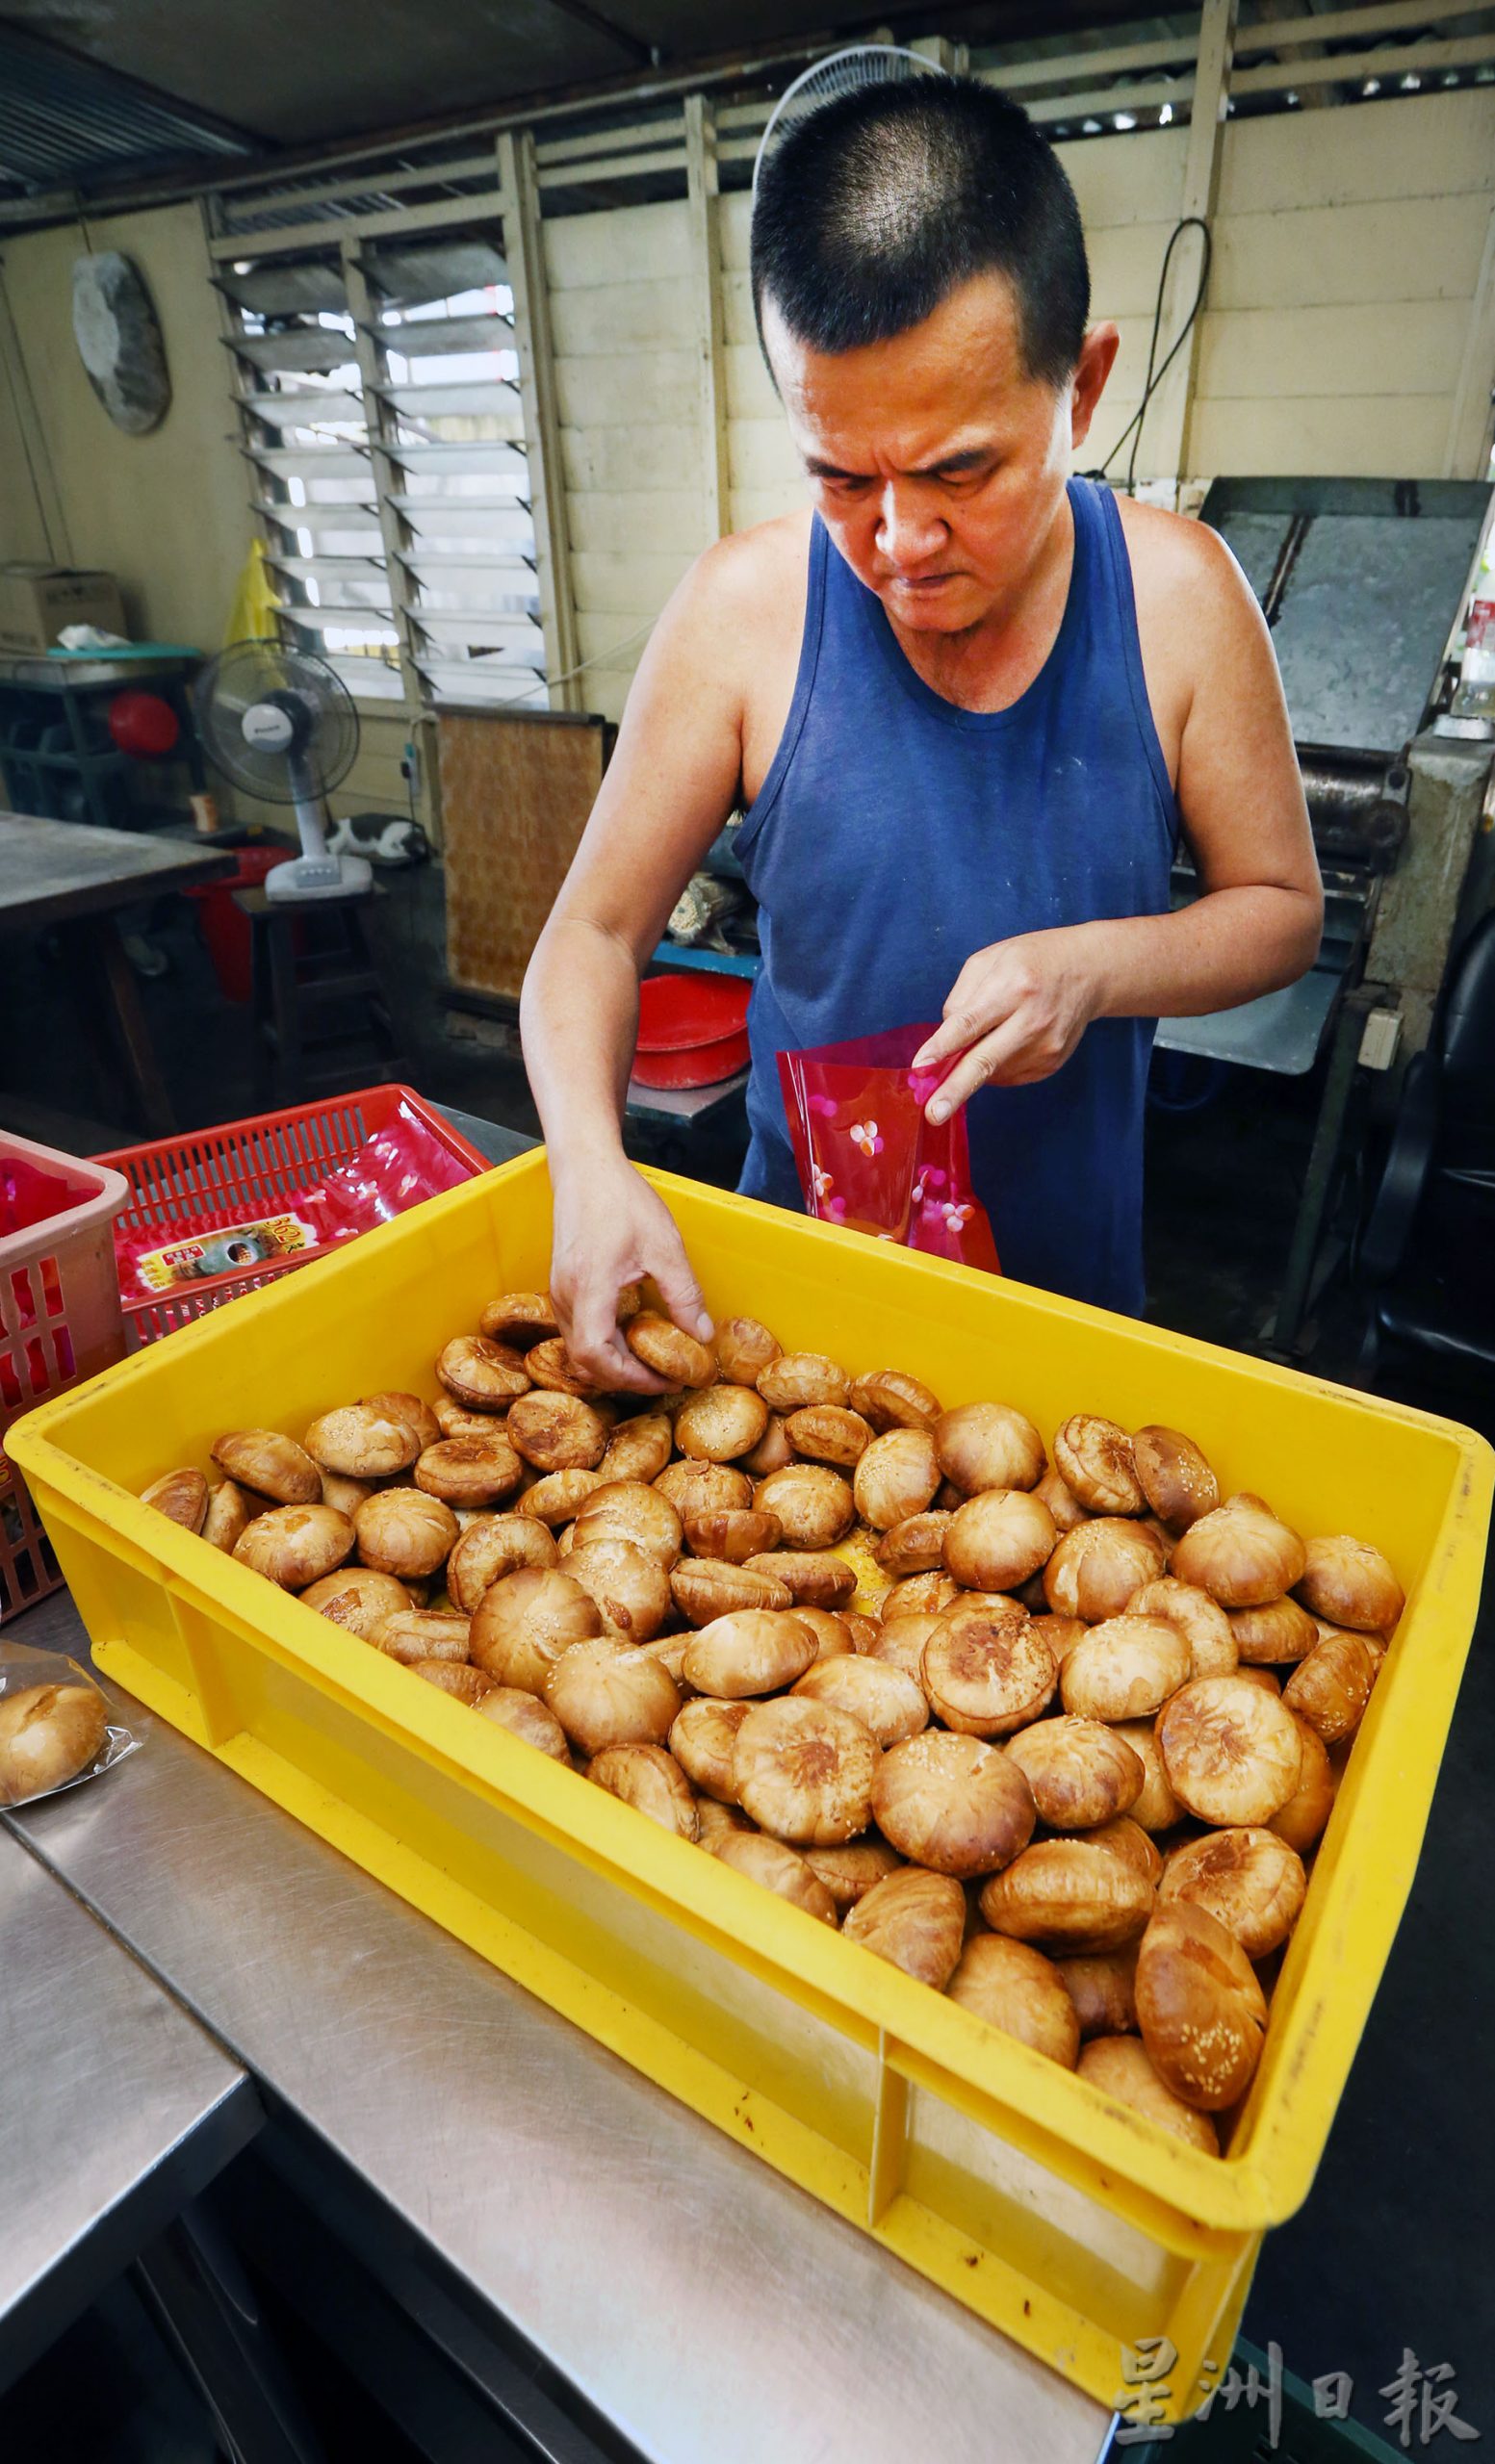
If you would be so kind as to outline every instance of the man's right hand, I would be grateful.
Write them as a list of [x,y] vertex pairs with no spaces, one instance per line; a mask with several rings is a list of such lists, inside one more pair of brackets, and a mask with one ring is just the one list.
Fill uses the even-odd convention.
[[639,1173],[621,1155],[610,1165],[587,1164],[563,1171],[553,1157],[554,1222],[551,1292],[567,1350],[580,1372],[604,1391],[667,1392],[665,1381],[647,1370],[629,1348],[616,1321],[617,1296],[627,1284],[651,1275],[675,1324],[698,1340],[709,1343],[714,1330],[672,1215]]
[[662,612],[638,665],[614,749],[579,851],[528,967],[521,1005],[525,1059],[546,1140],[555,1204],[553,1290],[569,1350],[585,1375],[602,1387],[655,1396],[664,1386],[631,1354],[616,1326],[616,1298],[623,1285],[650,1273],[678,1326],[700,1341],[710,1334],[700,1293],[669,1212],[624,1158],[620,1131],[637,1032],[639,986],[682,891],[742,797],[744,697],[779,625],[784,708],[774,741],[789,706],[799,627],[786,612],[808,568],[808,519],[797,518],[763,570],[762,547],[724,539],[705,551]]

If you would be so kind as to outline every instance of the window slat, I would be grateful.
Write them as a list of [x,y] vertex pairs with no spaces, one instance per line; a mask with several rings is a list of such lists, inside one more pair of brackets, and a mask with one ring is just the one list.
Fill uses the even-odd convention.
[[463,532],[473,537],[499,536],[520,540],[532,547],[533,531],[528,506],[523,498],[462,498],[458,500],[395,491],[389,500],[409,519],[421,540],[460,536]]
[[355,631],[379,640],[387,640],[392,649],[398,645],[392,613],[386,609],[355,604],[312,605],[300,603],[277,603],[276,611],[294,625],[317,631],[337,630]]
[[518,487],[528,481],[528,462],[524,449],[513,445],[401,438],[392,443],[371,438],[372,451],[404,465],[410,474],[437,477],[451,475],[480,475],[498,478],[511,477]]
[[374,656],[361,656],[325,649],[322,653],[356,699],[385,700],[397,703],[402,699],[403,687],[398,668]]
[[[373,504],[348,501],[297,504],[257,497],[251,500],[251,510],[280,527],[293,530],[306,530],[315,535],[329,532],[367,537],[370,544],[366,552],[376,561],[382,560],[382,543],[376,521],[376,511]],[[347,547],[341,552],[362,554],[362,551]]]
[[401,317],[397,323],[382,318],[372,330],[377,343],[386,349],[419,357],[493,348],[513,348],[514,319],[497,312],[443,319],[413,319]]
[[266,424],[284,429],[327,426],[354,428],[363,434],[363,411],[360,395],[339,388],[308,388],[275,392],[252,391],[240,394],[238,398],[244,408]]
[[351,337],[331,327],[304,325],[267,334],[240,333],[226,339],[230,350],[261,371],[312,373],[324,372],[350,363],[354,352]]
[[289,556],[272,552],[267,553],[266,561],[273,570],[291,575],[297,578],[330,579],[336,580],[338,577],[382,580],[382,563],[375,552],[365,555],[335,553],[311,557]]
[[448,383],[384,384],[376,392],[404,420],[438,419],[483,419],[506,437],[523,442],[523,408],[518,387],[503,379],[484,378]]
[[512,552],[505,554],[468,549],[444,551],[422,542],[401,555],[400,562],[411,572],[438,587],[444,576],[462,573],[534,576],[534,559],[516,545]]
[[360,481],[366,486],[372,485],[371,460],[367,451],[343,445],[278,447],[250,442],[243,448],[250,461],[280,478],[322,481]]
[[220,262],[213,278],[216,287],[227,295],[242,310],[258,318],[287,318],[295,316],[347,315],[347,300],[340,261],[334,253],[296,260],[250,263],[242,274],[233,264]]
[[508,653],[529,664],[544,665],[543,632],[537,619],[514,612],[507,615],[488,610],[462,611],[431,608],[423,603],[411,603],[410,612],[423,629],[443,646],[478,648]]
[[311,615],[354,619],[376,629],[393,625],[394,614],[386,582],[382,576],[370,576],[366,570],[353,580],[329,567],[320,567],[309,578],[316,587],[304,600],[284,598],[279,603],[281,611],[298,618]]
[[423,677],[437,697],[469,702],[503,702],[528,700],[531,692],[539,692],[539,706],[546,706],[542,661],[528,663],[503,661],[492,656],[469,661],[423,658],[419,662]]
[[505,577],[481,577],[472,574],[454,576],[446,583],[412,575],[406,584],[411,596],[402,603],[410,614],[423,618],[426,615],[468,628],[486,617],[520,623],[538,623],[539,615],[536,577],[526,569]]

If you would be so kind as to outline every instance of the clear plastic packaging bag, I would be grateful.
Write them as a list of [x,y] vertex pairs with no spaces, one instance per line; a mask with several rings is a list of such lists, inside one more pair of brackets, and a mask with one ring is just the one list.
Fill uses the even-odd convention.
[[116,1248],[122,1291],[129,1299],[339,1244],[392,1219],[426,1197],[453,1188],[471,1176],[473,1168],[402,1103],[394,1116],[313,1191],[298,1194],[282,1209],[251,1204],[240,1216],[226,1210],[210,1225],[185,1223],[174,1239],[161,1223],[123,1222],[116,1230]]
[[114,1766],[137,1749],[141,1741],[130,1730],[109,1721],[104,1696],[87,1670],[71,1657],[0,1641],[0,1807],[15,1807],[60,1793]]
[[791,1145],[809,1215],[996,1274],[1001,1270],[990,1221],[971,1186],[965,1110],[938,1127],[927,1121],[923,1109],[949,1068],[912,1069],[912,1057],[936,1031],[930,1023],[777,1057]]

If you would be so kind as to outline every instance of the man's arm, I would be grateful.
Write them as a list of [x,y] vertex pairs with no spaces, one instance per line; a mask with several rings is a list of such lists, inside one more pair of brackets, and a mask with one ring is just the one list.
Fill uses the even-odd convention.
[[1314,962],[1322,927],[1322,888],[1280,680],[1260,608],[1228,551],[1206,526],[1170,523],[1158,664],[1181,682],[1176,793],[1184,830],[1201,883],[1200,898],[1177,913],[1091,922],[1016,937],[973,954],[951,990],[941,1028],[917,1057],[924,1066],[961,1055],[928,1108],[932,1119],[943,1118],[985,1083],[1025,1084],[1049,1076],[1070,1056],[1090,1021],[1102,1016],[1189,1016],[1234,1006],[1296,981]]
[[610,1387],[661,1390],[617,1336],[614,1303],[624,1283],[652,1273],[676,1322],[692,1334],[710,1334],[701,1294],[667,1209],[625,1158],[620,1124],[636,1036],[639,980],[683,887],[734,808],[741,764],[741,720],[735,619],[744,584],[741,545],[729,540],[706,552],[674,595],[654,630],[632,688],[615,750],[580,848],[528,968],[520,1010],[524,1051],[546,1138],[554,1206],[552,1288],[568,1348],[580,1368]]

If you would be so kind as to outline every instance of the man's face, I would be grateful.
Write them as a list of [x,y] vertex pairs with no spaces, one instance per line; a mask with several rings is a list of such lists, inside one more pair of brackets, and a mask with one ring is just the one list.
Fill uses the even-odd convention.
[[1115,327],[1093,328],[1071,383],[1058,390],[1024,372],[1016,295],[1005,276],[990,272],[961,285],[924,322],[889,340],[836,354],[820,354],[790,335],[770,297],[764,304],[763,326],[770,362],[794,440],[814,484],[817,507],[845,561],[905,629],[955,634],[1014,604],[1050,535],[1068,477],[1071,449],[1082,441],[1116,350]]

